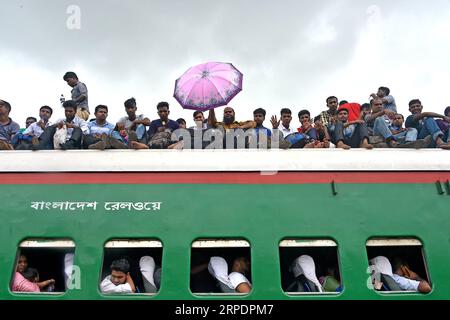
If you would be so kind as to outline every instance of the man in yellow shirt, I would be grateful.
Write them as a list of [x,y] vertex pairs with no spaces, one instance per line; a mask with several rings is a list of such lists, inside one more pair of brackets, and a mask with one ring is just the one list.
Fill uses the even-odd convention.
[[226,130],[233,129],[252,129],[256,127],[256,122],[252,120],[247,121],[239,122],[235,120],[235,113],[234,109],[230,107],[225,107],[223,117],[223,122],[218,122],[216,118],[214,109],[209,111],[208,124],[210,126],[213,128],[222,128]]

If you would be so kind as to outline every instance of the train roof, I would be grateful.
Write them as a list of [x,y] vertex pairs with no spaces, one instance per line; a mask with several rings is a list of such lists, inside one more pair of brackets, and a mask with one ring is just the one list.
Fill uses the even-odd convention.
[[319,172],[336,171],[359,172],[394,171],[450,171],[450,152],[436,149],[410,150],[404,150],[378,149],[369,151],[361,149],[347,150],[336,149],[320,150],[316,149],[288,150],[250,150],[110,150],[106,151],[90,150],[48,151],[0,151],[0,172],[151,172],[257,172],[261,171],[274,172],[304,171]]

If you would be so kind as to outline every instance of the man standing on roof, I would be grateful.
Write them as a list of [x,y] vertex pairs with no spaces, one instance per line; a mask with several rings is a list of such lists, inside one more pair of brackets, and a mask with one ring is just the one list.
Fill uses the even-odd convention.
[[77,108],[77,116],[81,118],[86,121],[88,120],[90,113],[88,103],[88,92],[87,88],[85,84],[79,81],[77,75],[73,72],[67,72],[63,78],[69,86],[73,88],[71,92],[72,100],[76,102]]
[[383,104],[383,108],[386,109],[390,110],[395,114],[397,113],[397,109],[394,97],[390,94],[390,89],[386,87],[380,87],[378,90],[377,94],[374,93],[370,95],[372,99],[380,98],[382,100]]

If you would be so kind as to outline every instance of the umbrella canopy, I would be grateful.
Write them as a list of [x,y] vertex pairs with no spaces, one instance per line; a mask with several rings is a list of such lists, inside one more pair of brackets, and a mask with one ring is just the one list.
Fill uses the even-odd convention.
[[242,90],[242,83],[243,77],[242,73],[235,68],[231,63],[210,62],[195,66],[186,71],[180,78],[176,80],[174,96],[176,100],[180,103],[183,108],[188,109],[203,111],[226,105]]

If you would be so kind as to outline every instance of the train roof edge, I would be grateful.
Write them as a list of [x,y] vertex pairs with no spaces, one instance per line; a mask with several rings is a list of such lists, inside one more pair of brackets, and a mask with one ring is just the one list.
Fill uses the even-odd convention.
[[340,171],[356,172],[379,171],[450,171],[450,152],[436,149],[414,150],[399,150],[381,149],[368,151],[360,149],[350,150],[331,149],[327,150],[277,150],[124,150],[110,150],[106,151],[90,150],[50,151],[0,151],[0,172],[6,173],[17,172],[247,172],[266,171],[270,172],[297,171],[313,172]]

